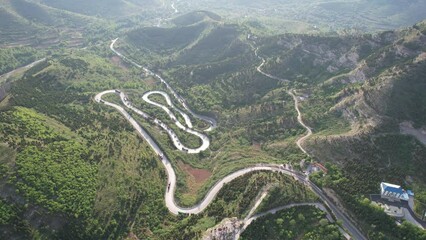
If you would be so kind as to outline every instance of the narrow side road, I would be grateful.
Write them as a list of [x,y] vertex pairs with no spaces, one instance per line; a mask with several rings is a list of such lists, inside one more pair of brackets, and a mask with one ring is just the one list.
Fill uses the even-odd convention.
[[289,90],[288,93],[289,94],[293,97],[295,110],[297,111],[298,115],[297,119],[300,125],[301,125],[307,130],[307,134],[304,136],[298,139],[296,143],[299,148],[302,151],[309,156],[309,154],[306,150],[302,145],[302,144],[306,139],[312,135],[312,129],[303,122],[302,116],[301,112],[299,108],[299,104],[297,96],[294,94],[294,90]]

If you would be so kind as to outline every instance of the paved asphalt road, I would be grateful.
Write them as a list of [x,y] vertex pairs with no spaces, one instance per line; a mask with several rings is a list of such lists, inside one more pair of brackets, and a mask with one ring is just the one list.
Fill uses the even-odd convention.
[[4,77],[4,81],[5,80],[17,72],[22,70],[26,70],[33,67],[41,62],[45,61],[46,59],[47,58],[43,58],[39,60],[37,60],[25,66],[21,67],[20,67],[9,72],[2,75],[0,75],[0,79],[1,81]]
[[[114,90],[108,90],[96,95],[95,100],[98,102],[102,102],[107,105],[113,107],[123,114],[135,129],[148,143],[157,155],[159,155],[168,175],[168,187],[166,187],[165,199],[166,205],[170,212],[176,214],[180,213],[195,214],[202,212],[211,202],[215,197],[223,185],[237,178],[250,172],[259,171],[274,171],[293,176],[307,185],[325,202],[335,215],[337,219],[342,220],[344,226],[351,234],[356,239],[366,239],[363,235],[352,223],[323,193],[323,192],[304,175],[298,172],[283,168],[282,165],[263,165],[261,164],[236,171],[232,173],[220,180],[211,188],[202,201],[190,208],[184,208],[179,206],[175,203],[174,196],[176,185],[176,176],[173,168],[169,161],[160,148],[149,135],[121,106],[101,100],[104,94],[118,93]],[[158,78],[164,83],[173,96],[181,103],[186,110],[190,112],[193,116],[209,122],[211,126],[209,130],[216,128],[216,121],[210,118],[194,114],[187,105],[183,98],[178,95],[170,86],[166,81],[156,74],[127,58],[115,50],[113,46],[117,39],[114,39],[110,46],[111,50],[124,59],[128,61],[137,67],[142,68],[145,72]],[[299,123],[307,129],[308,133],[304,138],[311,134],[310,128],[303,123],[297,102],[297,98],[290,90],[290,93],[295,101],[295,107],[298,113],[298,117]],[[131,106],[131,109],[137,113],[144,113],[135,108],[129,103],[123,102],[125,106]],[[264,73],[260,70],[265,61],[263,59],[262,64],[257,68],[259,72],[269,77],[269,74]],[[160,106],[153,104],[164,109],[165,106]],[[307,152],[300,146],[302,151]]]
[[[184,112],[177,108],[172,102],[168,94],[164,92],[160,91],[149,91],[142,96],[143,100],[150,104],[158,107],[164,110],[174,122],[177,127],[184,131],[188,133],[196,136],[200,138],[202,142],[201,146],[194,149],[187,147],[182,144],[173,130],[159,120],[155,118],[154,122],[161,126],[165,130],[167,131],[176,148],[180,150],[188,153],[193,154],[199,153],[206,150],[209,146],[210,142],[209,138],[205,135],[197,131],[193,130],[193,126],[189,116]],[[180,114],[185,120],[186,127],[180,122],[171,110],[165,106],[161,104],[151,100],[148,98],[153,94],[159,94],[165,98],[168,105],[175,110],[180,113]]]
[[217,123],[215,119],[210,117],[204,116],[196,113],[191,110],[184,99],[176,93],[172,87],[158,74],[154,73],[150,70],[138,64],[132,60],[126,57],[122,54],[116,50],[115,51],[114,45],[117,41],[120,38],[113,39],[110,45],[110,48],[112,51],[123,59],[135,66],[142,69],[147,74],[155,77],[161,81],[175,98],[181,103],[185,110],[186,110],[194,117],[206,122],[210,123],[210,127],[203,131],[210,131],[217,127]]

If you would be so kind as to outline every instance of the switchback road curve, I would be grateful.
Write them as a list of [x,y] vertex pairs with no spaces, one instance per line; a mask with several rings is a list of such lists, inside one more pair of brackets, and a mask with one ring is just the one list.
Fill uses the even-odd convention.
[[[173,130],[159,120],[158,119],[154,120],[157,124],[161,126],[165,130],[166,130],[174,144],[176,148],[180,150],[188,153],[193,154],[199,153],[206,150],[209,146],[210,142],[209,138],[205,135],[197,131],[193,130],[193,126],[189,116],[184,112],[174,106],[168,94],[164,92],[160,91],[149,91],[143,95],[142,99],[146,102],[153,105],[163,109],[169,116],[178,128],[188,133],[196,136],[201,139],[202,143],[200,147],[194,149],[186,147],[182,144],[177,136]],[[170,107],[178,112],[184,118],[186,126],[185,126],[179,121],[175,115],[170,109],[163,105],[154,101],[150,100],[149,96],[153,94],[158,94],[164,97],[167,103]]]
[[[290,170],[285,168],[281,165],[264,165],[260,164],[255,166],[239,170],[230,174],[219,181],[210,189],[202,201],[191,207],[187,208],[178,206],[175,201],[174,196],[176,185],[176,175],[172,166],[169,160],[151,137],[127,111],[120,105],[103,100],[102,97],[107,94],[116,94],[123,96],[121,91],[115,90],[108,90],[100,93],[95,96],[95,101],[114,108],[120,112],[125,117],[138,133],[142,137],[144,138],[158,156],[160,156],[162,162],[166,170],[168,177],[168,186],[165,195],[166,207],[174,214],[182,213],[193,214],[197,214],[203,211],[214,199],[217,194],[225,184],[230,182],[239,177],[251,172],[258,171],[273,171],[282,173],[293,176],[300,181],[306,181],[305,178]],[[126,101],[127,97],[121,97],[122,103],[129,108],[130,103]],[[142,111],[134,111],[135,107],[132,105],[132,110],[143,117],[146,116]]]
[[[289,169],[285,169],[282,165],[270,164],[260,164],[239,170],[230,174],[217,182],[207,193],[203,200],[191,207],[181,207],[176,204],[174,196],[176,188],[176,175],[172,166],[169,160],[151,137],[124,108],[119,105],[102,100],[102,96],[106,94],[119,94],[123,104],[136,113],[144,117],[145,113],[131,105],[129,101],[124,98],[124,94],[116,90],[107,90],[96,95],[94,100],[114,108],[124,115],[140,136],[146,140],[156,154],[160,157],[168,176],[168,185],[165,191],[165,202],[167,207],[171,213],[176,214],[180,213],[195,214],[201,213],[214,199],[217,194],[223,186],[225,184],[239,177],[251,172],[258,171],[271,171],[278,172],[292,176],[297,180],[302,182],[313,190],[332,211],[337,219],[342,220],[344,226],[351,234],[356,239],[366,239],[362,234],[342,212],[324,195],[322,191],[303,174]],[[148,69],[127,58],[114,49],[114,44],[118,39],[114,39],[109,47],[118,55],[135,66],[144,70],[147,74],[152,75],[159,79],[167,88],[183,107],[193,116],[209,123],[211,126],[208,130],[214,129],[217,125],[214,119],[195,114],[190,109],[182,97],[177,94],[165,80]],[[302,122],[300,111],[298,111],[299,116],[298,120],[305,128],[310,129]],[[146,96],[144,100],[151,104],[155,105],[162,108],[166,111],[161,104],[154,104],[146,100],[150,95]],[[262,64],[256,69],[263,74],[260,67],[265,63],[262,60]],[[297,99],[292,95],[295,100],[295,104],[296,110],[298,110]],[[300,149],[304,152],[307,152],[302,148]],[[265,76],[270,77],[269,74]],[[169,104],[170,108],[173,106]],[[308,134],[312,132],[310,130]]]
[[113,39],[110,45],[110,49],[124,60],[141,69],[147,74],[152,76],[158,79],[163,83],[173,96],[177,99],[179,103],[181,103],[185,110],[189,112],[192,116],[201,120],[207,122],[211,125],[206,131],[210,131],[217,127],[217,123],[215,119],[210,117],[204,116],[196,113],[191,110],[184,99],[179,95],[178,95],[172,87],[158,74],[154,73],[150,70],[149,69],[138,64],[134,61],[128,58],[116,50],[115,51],[114,45],[117,41],[120,38]]

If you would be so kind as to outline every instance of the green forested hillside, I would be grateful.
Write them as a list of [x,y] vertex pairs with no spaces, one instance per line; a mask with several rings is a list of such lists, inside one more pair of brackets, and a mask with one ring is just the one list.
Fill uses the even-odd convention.
[[[413,137],[400,135],[399,124],[405,121],[412,121],[415,128],[424,127],[426,123],[423,117],[424,109],[424,92],[425,86],[422,79],[424,66],[424,60],[421,56],[425,48],[424,35],[420,27],[425,23],[421,23],[413,28],[398,31],[382,33],[378,36],[373,36],[376,43],[380,43],[380,48],[373,51],[362,60],[358,60],[358,64],[355,69],[343,74],[328,79],[318,87],[301,90],[310,97],[302,105],[310,125],[319,131],[306,143],[317,160],[331,162],[338,165],[344,174],[324,178],[318,181],[326,187],[333,188],[341,198],[353,212],[353,216],[361,220],[364,229],[373,240],[381,236],[394,237],[388,224],[383,224],[385,215],[381,216],[364,198],[370,194],[379,192],[378,184],[382,181],[397,183],[415,191],[422,193],[426,182],[423,166],[426,155],[426,147]],[[350,125],[350,129],[338,132],[334,128],[332,132],[324,130],[323,120],[326,114],[338,114],[339,119],[345,119]],[[406,234],[407,229],[401,228],[400,236]],[[421,234],[412,239],[422,239]],[[326,126],[333,126],[328,120]],[[373,231],[371,224],[377,226]],[[418,206],[424,204],[419,201]],[[319,103],[323,108],[319,109]]]
[[[214,109],[225,126],[237,127],[251,122],[249,131],[238,133],[249,142],[261,142],[263,149],[277,156],[286,156],[281,155],[288,145],[287,132],[280,132],[276,122],[267,120],[268,113],[262,113],[265,118],[257,116],[254,110],[258,104],[264,109],[271,111],[279,106],[272,104],[274,100],[289,101],[283,89],[296,88],[296,92],[301,98],[301,111],[305,120],[314,130],[314,136],[307,141],[306,145],[315,160],[337,164],[344,175],[336,177],[333,182],[325,182],[322,186],[334,189],[349,210],[353,212],[353,217],[360,220],[363,229],[373,240],[378,236],[392,237],[392,230],[384,224],[378,225],[377,221],[387,222],[392,220],[370,207],[368,202],[363,202],[365,196],[377,192],[380,181],[387,181],[402,184],[419,192],[423,192],[426,183],[423,172],[418,170],[425,163],[421,160],[426,157],[425,147],[412,137],[399,135],[398,124],[403,121],[413,121],[416,127],[424,126],[424,88],[423,79],[425,40],[423,28],[424,23],[420,23],[411,28],[370,34],[327,36],[317,36],[288,34],[272,37],[253,37],[246,39],[242,35],[234,42],[224,40],[214,41],[229,49],[238,40],[248,52],[230,52],[241,60],[234,61],[216,51],[210,55],[218,56],[219,61],[212,63],[210,58],[198,53],[209,53],[211,44],[209,39],[219,39],[212,31],[192,47],[181,52],[164,66],[173,67],[164,74],[170,77],[184,96],[199,109]],[[254,56],[254,47],[258,47],[258,54],[266,59],[263,70],[276,76],[290,80],[288,84],[262,77],[253,70],[262,62]],[[409,226],[400,227],[400,234],[405,234]],[[408,177],[415,180],[409,184],[404,181]],[[374,231],[371,227],[372,223],[378,226]],[[252,93],[244,98],[241,93]],[[198,59],[194,63],[190,59]]]
[[[421,239],[425,234],[406,222],[399,226],[381,210],[371,205],[366,197],[379,191],[379,182],[384,181],[400,184],[420,194],[415,203],[425,202],[426,182],[426,147],[414,137],[400,134],[399,123],[412,122],[416,132],[426,125],[425,78],[425,22],[403,29],[372,33],[277,34],[263,35],[255,28],[263,28],[244,18],[240,21],[230,20],[206,11],[193,12],[170,18],[192,5],[173,1],[179,11],[173,11],[171,2],[128,0],[91,1],[3,0],[0,9],[0,75],[42,57],[47,59],[14,79],[0,107],[0,238],[87,239],[199,239],[204,231],[228,217],[245,218],[261,191],[270,189],[258,212],[295,202],[311,202],[319,200],[308,188],[288,176],[270,172],[259,172],[245,175],[225,184],[209,207],[200,215],[170,214],[164,203],[167,175],[158,157],[118,111],[94,101],[95,94],[108,89],[122,89],[134,105],[151,115],[162,119],[175,130],[184,144],[195,147],[200,143],[198,139],[175,127],[164,112],[142,100],[141,95],[150,90],[168,91],[164,83],[119,58],[109,48],[110,40],[119,37],[114,47],[126,56],[160,74],[184,98],[194,111],[215,118],[219,126],[207,134],[211,143],[207,150],[198,154],[188,154],[177,150],[166,133],[149,121],[131,114],[153,138],[170,160],[177,176],[176,203],[183,206],[191,206],[199,202],[216,182],[236,170],[259,163],[290,164],[297,170],[304,170],[300,160],[322,162],[329,170],[328,174],[316,173],[310,177],[351,216],[370,239],[400,239],[405,235],[412,239]],[[318,210],[307,207],[287,210],[258,220],[241,236],[245,239],[264,238],[315,239],[320,238],[341,239],[336,224],[328,224]],[[288,92],[294,89],[303,121],[313,129],[313,135],[300,143],[308,150],[309,157],[299,149],[295,142],[307,132],[298,122],[294,99]],[[348,4],[331,3],[314,3],[316,12],[320,8],[347,9]],[[107,100],[120,105],[119,97],[108,95]],[[195,126],[205,129],[207,124],[194,119]],[[419,203],[415,209],[419,213],[425,208]],[[154,100],[164,104],[165,100],[157,96]],[[395,10],[379,8],[371,12]],[[158,13],[150,8],[164,9]]]
[[340,233],[336,224],[330,224],[325,217],[325,213],[311,206],[304,206],[300,207],[296,207],[281,211],[273,215],[270,214],[255,220],[242,234],[241,239],[259,239],[263,238],[272,239],[321,239],[334,240],[345,239]]
[[173,23],[178,26],[187,26],[191,25],[204,21],[209,20],[218,21],[222,20],[220,16],[212,12],[206,11],[193,11],[195,12],[190,12],[186,14],[177,17],[173,19],[172,20]]
[[[130,56],[142,62],[149,60],[147,64],[153,64],[152,62],[163,65],[195,65],[218,64],[235,58],[240,55],[245,54],[251,51],[248,45],[241,38],[245,37],[244,33],[237,25],[223,24],[211,21],[207,20],[188,26],[177,26],[169,28],[150,27],[133,30],[128,32],[124,40],[126,44],[121,50]],[[236,60],[241,62],[241,59]]]
[[98,40],[93,36],[100,35],[105,36],[112,25],[103,20],[54,8],[52,8],[35,1],[21,0],[12,1],[10,0],[0,0],[0,6],[1,18],[3,18],[0,24],[0,29],[2,33],[0,37],[0,46],[4,48],[25,46],[29,46],[43,48],[54,48],[60,46],[78,47],[86,43],[88,39],[83,37],[90,37],[92,42]]
[[[37,204],[44,206],[52,212],[62,212],[77,216],[88,216],[92,208],[96,184],[96,167],[88,161],[83,160],[89,157],[87,146],[85,142],[71,135],[70,137],[75,139],[67,139],[67,135],[58,133],[58,129],[49,127],[46,123],[58,124],[52,120],[44,117],[31,110],[24,108],[17,108],[13,111],[2,112],[2,132],[6,135],[10,136],[13,131],[19,131],[15,134],[21,138],[10,138],[4,139],[12,147],[17,148],[19,152],[16,158],[16,172],[10,179],[16,184],[17,190]],[[61,131],[70,131],[65,128]]]
[[397,77],[390,95],[388,106],[385,110],[385,114],[389,115],[401,122],[405,120],[410,120],[414,122],[414,126],[418,128],[424,126],[426,123],[426,94],[424,90],[426,87],[426,66],[425,62],[420,62],[411,68],[401,76]]
[[13,70],[24,65],[28,64],[41,58],[42,54],[39,53],[36,49],[28,47],[19,47],[15,48],[12,48],[0,49],[0,75]]
[[152,9],[159,6],[160,2],[157,0],[132,0],[128,1],[122,0],[113,0],[91,1],[79,0],[70,2],[66,0],[42,0],[41,2],[46,5],[51,7],[85,15],[101,17],[110,18],[114,18],[123,17],[132,14],[145,10]]
[[13,8],[17,13],[18,14],[23,17],[29,21],[36,22],[47,25],[51,25],[54,24],[53,20],[49,15],[48,11],[45,10],[45,9],[38,5],[34,3],[25,1],[26,0],[16,0],[10,2]]
[[[170,215],[164,205],[163,198],[165,182],[165,174],[146,143],[142,142],[127,123],[119,114],[92,101],[91,97],[97,92],[106,88],[133,88],[138,91],[143,91],[147,86],[135,76],[134,72],[121,69],[104,59],[82,50],[53,57],[31,69],[20,79],[14,83],[8,106],[1,111],[2,121],[0,128],[1,141],[7,144],[14,154],[2,160],[3,177],[0,183],[1,189],[13,189],[1,195],[6,201],[4,206],[6,226],[2,227],[5,238],[22,234],[28,237],[44,236],[48,238],[70,239],[105,238],[121,238],[131,232],[143,237],[171,238],[176,232],[199,223],[198,229],[188,230],[185,236],[195,236],[222,219],[216,212],[235,214],[243,214],[260,188],[272,181],[286,181],[283,187],[290,186],[291,179],[261,174],[257,176],[259,185],[241,191],[247,196],[242,203],[234,190],[234,198],[229,194],[221,194],[215,207],[204,215],[190,217]],[[213,165],[221,164],[226,161],[228,166],[214,174],[216,179],[244,164],[244,159],[249,160],[247,164],[257,160],[242,152],[238,152],[230,159],[227,155],[219,156],[222,160]],[[246,140],[241,139],[236,141],[226,136],[217,136],[216,148],[220,148],[220,142],[229,143],[229,151],[233,151]],[[292,201],[313,199],[301,186],[296,185],[284,191],[298,191]],[[256,153],[260,160],[266,159],[267,155],[251,148],[249,142],[244,151]],[[242,179],[238,185],[230,183],[229,187],[238,189],[248,180]],[[37,208],[38,213],[30,222],[26,216]],[[179,177],[184,185],[185,173],[179,173]],[[12,207],[17,199],[23,199],[16,208]],[[178,192],[187,192],[183,185]],[[215,182],[212,178],[206,188]],[[230,206],[239,206],[239,211]],[[58,218],[56,225],[51,222]],[[166,230],[162,224],[170,226]],[[290,201],[286,197],[281,201]],[[205,188],[198,197],[205,193]],[[191,198],[198,198],[192,193]],[[150,179],[148,185],[145,179]],[[163,146],[167,148],[167,141]],[[10,157],[16,154],[16,158]]]
[[337,1],[308,0],[266,0],[261,2],[255,1],[201,0],[188,0],[190,4],[176,4],[180,10],[195,11],[193,10],[206,9],[215,12],[226,18],[236,22],[242,22],[253,23],[253,27],[261,32],[271,35],[288,32],[299,33],[317,33],[320,31],[352,31],[373,32],[377,31],[390,30],[401,27],[411,25],[423,20],[425,16],[423,10],[426,6],[425,2],[421,0],[415,0],[408,2],[397,0],[390,1],[384,0]]
[[0,10],[0,28],[2,35],[0,38],[0,43],[11,41],[18,39],[27,39],[31,40],[32,36],[35,32],[36,28],[27,24],[24,19],[20,19],[20,18],[9,11],[2,7]]
[[127,33],[127,38],[129,42],[133,45],[137,47],[143,46],[143,47],[155,52],[164,53],[181,50],[198,39],[203,32],[209,26],[205,23],[195,25],[169,29],[167,28],[160,28],[152,27],[144,28],[133,30]]
[[[118,238],[127,232],[131,222],[124,219],[135,219],[136,210],[151,212],[153,208],[163,212],[162,202],[152,203],[158,206],[150,206],[144,196],[159,193],[154,199],[161,199],[163,187],[162,172],[145,144],[141,143],[118,114],[101,111],[98,106],[90,102],[91,93],[89,89],[97,89],[100,85],[89,85],[82,82],[103,79],[112,86],[120,83],[113,76],[120,72],[118,68],[111,65],[106,61],[90,55],[85,55],[77,57],[54,60],[29,71],[22,80],[17,81],[12,91],[13,105],[23,107],[14,107],[2,112],[1,136],[3,141],[16,150],[16,162],[9,164],[1,185],[16,188],[16,193],[8,196],[7,199],[14,199],[18,196],[25,197],[30,204],[29,209],[18,210],[18,221],[13,222],[7,232],[13,229],[19,233],[23,227],[32,238],[40,234],[49,238],[74,239],[101,238],[105,236]],[[64,219],[54,226],[40,215],[35,217],[49,228],[48,232],[39,233],[38,225],[20,223],[27,221],[25,215],[32,210],[33,203],[42,208],[41,213],[48,212]],[[143,185],[141,175],[155,181],[148,185]],[[144,218],[155,227],[155,219]],[[104,121],[104,117],[117,120],[108,123]],[[120,136],[120,141],[114,140],[116,134]],[[123,209],[123,205],[130,208]],[[80,84],[86,87],[81,89]],[[66,85],[68,90],[63,91]],[[151,189],[142,190],[147,187]]]
[[241,54],[249,50],[240,40],[241,32],[238,26],[232,25],[220,25],[212,30],[208,35],[198,41],[195,45],[190,47],[188,51],[184,51],[176,60],[176,64],[195,65],[199,63],[205,64],[207,62],[214,62],[226,60],[227,58],[231,58]]
[[16,14],[34,24],[46,27],[57,26],[65,28],[81,27],[95,20],[94,19],[80,15],[58,9],[53,8],[43,5],[38,2],[31,1],[25,0],[19,0],[13,1],[3,0],[5,3],[5,5],[10,7],[11,11],[15,12]]

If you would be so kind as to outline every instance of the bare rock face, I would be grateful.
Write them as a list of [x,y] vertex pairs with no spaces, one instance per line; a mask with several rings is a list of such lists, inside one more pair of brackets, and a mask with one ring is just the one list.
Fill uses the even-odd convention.
[[413,62],[416,63],[418,63],[422,61],[426,60],[426,52],[421,52],[415,59]]
[[241,228],[241,221],[234,217],[235,218],[227,218],[223,220],[218,224],[212,228],[209,229],[204,233],[203,240],[231,240],[235,239]]

